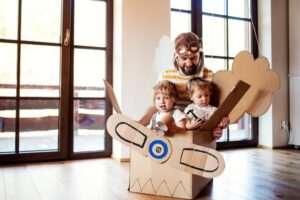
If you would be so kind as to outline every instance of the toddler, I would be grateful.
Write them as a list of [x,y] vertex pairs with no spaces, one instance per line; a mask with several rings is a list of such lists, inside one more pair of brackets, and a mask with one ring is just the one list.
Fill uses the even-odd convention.
[[[186,128],[189,129],[194,129],[200,127],[205,121],[209,119],[211,115],[215,112],[217,108],[211,105],[210,104],[210,99],[212,92],[212,87],[211,83],[204,80],[198,77],[190,79],[187,83],[187,89],[190,99],[193,103],[189,104],[185,109],[184,112],[187,116],[189,120],[186,123]],[[226,128],[229,123],[229,118],[227,117],[223,117],[218,127],[224,129],[222,128]]]
[[175,109],[174,106],[176,103],[177,97],[177,93],[175,84],[169,81],[165,80],[158,82],[153,88],[153,99],[156,109],[158,110],[152,117],[150,124],[151,129],[155,130],[161,134],[165,134],[162,132],[167,130],[160,131],[161,127],[158,127],[158,123],[164,116],[168,114],[172,116],[174,120],[174,124],[176,129],[177,128],[185,129],[186,120],[186,116],[183,112],[178,109]]

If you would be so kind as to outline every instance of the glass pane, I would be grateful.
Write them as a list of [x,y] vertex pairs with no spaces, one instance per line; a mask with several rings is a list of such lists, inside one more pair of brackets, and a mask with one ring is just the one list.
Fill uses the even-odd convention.
[[58,150],[58,145],[59,119],[58,121],[59,113],[59,100],[20,100],[20,121],[19,125],[20,131],[20,151],[49,151]]
[[74,41],[75,45],[95,46],[100,47],[106,47],[106,1],[77,0],[75,1],[74,29]]
[[4,43],[0,43],[0,53],[1,57],[0,62],[0,96],[16,96],[16,89],[17,69],[17,45],[15,44]]
[[18,21],[18,0],[0,0],[0,39],[17,39]]
[[105,79],[106,60],[105,58],[106,54],[105,51],[97,50],[75,49],[74,54],[74,97],[104,97],[105,95],[103,79]]
[[172,0],[170,1],[171,5],[171,8],[186,10],[189,10],[190,12],[191,8],[191,0]]
[[228,56],[226,54],[226,34],[225,19],[217,17],[203,16],[203,45],[204,53],[207,55]]
[[20,96],[59,97],[60,69],[60,47],[47,46],[29,45],[21,45],[21,65],[20,88]]
[[61,39],[61,23],[62,15],[61,7],[62,3],[61,0],[22,0],[22,34],[21,39],[24,40],[35,41],[60,43]]
[[74,100],[74,118],[73,122],[74,126],[74,152],[91,151],[100,151],[105,149],[105,138],[104,134],[105,126],[105,100]]
[[16,103],[15,100],[0,100],[0,153],[14,152],[15,150],[15,136],[16,138],[15,129],[16,107]]
[[252,139],[251,128],[251,116],[250,116],[247,114],[245,114],[237,123],[233,124],[232,123],[229,127],[230,132],[229,141],[250,140]]
[[205,66],[206,66],[211,70],[214,72],[216,72],[220,70],[224,70],[227,69],[227,63],[226,59],[212,58],[205,58]]
[[226,15],[226,7],[225,0],[202,0],[202,8],[203,12],[214,14],[217,14]]
[[223,129],[222,135],[223,136],[216,141],[219,142],[227,142],[228,140],[228,136],[227,132],[228,130],[227,129]]
[[177,35],[183,32],[187,32],[191,31],[191,14],[187,13],[177,12],[171,12],[171,39],[173,42]]
[[229,19],[228,22],[229,42],[229,56],[231,57],[235,57],[240,51],[245,50],[246,50],[251,52],[251,23],[249,22],[239,20],[235,20]]
[[251,0],[228,0],[228,15],[231,16],[245,18],[250,18]]

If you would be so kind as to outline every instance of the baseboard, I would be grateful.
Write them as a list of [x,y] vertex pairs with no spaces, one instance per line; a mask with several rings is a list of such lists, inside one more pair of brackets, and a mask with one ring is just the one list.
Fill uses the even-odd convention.
[[112,158],[120,162],[130,162],[130,158],[129,157],[127,158],[120,158],[113,155],[111,155]]
[[268,149],[272,149],[270,150],[275,149],[287,149],[290,147],[286,145],[287,146],[272,146],[260,145],[256,146],[259,148]]

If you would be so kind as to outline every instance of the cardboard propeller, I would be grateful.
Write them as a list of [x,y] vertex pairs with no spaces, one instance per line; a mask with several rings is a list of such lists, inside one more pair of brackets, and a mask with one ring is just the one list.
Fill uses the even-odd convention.
[[213,77],[213,82],[216,87],[216,99],[218,100],[217,105],[223,104],[229,93],[231,93],[231,89],[238,81],[242,81],[252,86],[250,88],[229,114],[230,122],[235,123],[244,113],[248,113],[250,115],[254,117],[260,116],[266,112],[270,106],[272,102],[272,97],[273,93],[280,89],[280,81],[279,77],[276,72],[270,69],[270,65],[267,58],[261,57],[254,59],[252,54],[247,51],[240,51],[236,56],[233,62],[231,71],[223,70],[216,72]]

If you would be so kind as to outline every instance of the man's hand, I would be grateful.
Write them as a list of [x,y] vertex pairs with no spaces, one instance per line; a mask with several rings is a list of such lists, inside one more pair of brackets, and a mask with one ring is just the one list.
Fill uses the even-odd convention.
[[218,126],[219,127],[223,129],[227,128],[230,122],[230,120],[228,116],[224,116],[221,120]]
[[224,116],[221,120],[217,128],[214,128],[212,131],[212,137],[217,140],[222,137],[223,129],[227,128],[230,122],[230,120],[228,116]]
[[222,133],[223,129],[219,127],[212,129],[212,135],[213,139],[217,140],[222,137]]

